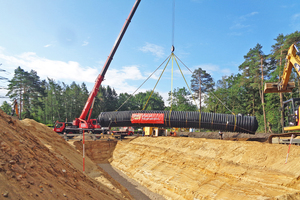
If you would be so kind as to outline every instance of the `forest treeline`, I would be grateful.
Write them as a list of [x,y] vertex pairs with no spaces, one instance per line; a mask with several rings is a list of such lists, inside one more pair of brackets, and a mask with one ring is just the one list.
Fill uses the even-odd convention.
[[[299,97],[300,89],[300,83],[295,71],[291,75],[290,80],[295,81],[296,85],[292,93],[273,93],[263,94],[263,87],[265,82],[278,82],[286,62],[285,59],[288,48],[293,44],[297,45],[300,40],[300,33],[297,31],[287,35],[280,34],[275,38],[269,54],[262,51],[262,44],[255,44],[244,57],[244,62],[238,67],[240,73],[222,77],[222,79],[215,82],[210,75],[204,70],[200,68],[194,70],[189,88],[184,87],[175,89],[169,92],[168,106],[165,105],[162,97],[158,92],[146,91],[131,95],[127,93],[123,93],[117,94],[115,90],[109,86],[104,87],[102,85],[95,100],[92,117],[96,119],[100,112],[119,110],[164,110],[193,111],[224,113],[233,114],[231,113],[256,116],[259,123],[259,132],[263,132],[267,131],[267,123],[271,122],[273,131],[278,133],[282,132],[281,115],[281,102],[294,97]],[[42,81],[35,70],[28,72],[24,70],[19,66],[15,71],[14,76],[9,82],[7,95],[11,101],[17,99],[21,116],[21,118],[31,118],[39,122],[46,124],[52,124],[56,121],[71,121],[80,115],[89,95],[89,92],[84,82],[80,85],[74,82],[69,85],[62,82],[57,82],[50,78]],[[11,105],[5,101],[1,106],[2,110],[9,114],[11,113]],[[201,99],[201,102],[194,103],[194,99]],[[150,100],[147,100],[152,93]],[[190,93],[190,88],[193,93]]]

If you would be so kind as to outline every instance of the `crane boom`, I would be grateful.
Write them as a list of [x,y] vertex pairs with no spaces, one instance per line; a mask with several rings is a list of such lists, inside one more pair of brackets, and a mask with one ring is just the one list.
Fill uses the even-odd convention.
[[104,79],[104,77],[109,66],[120,43],[124,35],[139,4],[141,0],[136,0],[136,1],[131,11],[122,28],[120,33],[117,38],[111,51],[110,54],[107,59],[106,62],[103,67],[101,72],[98,76],[95,82],[95,84],[84,107],[81,114],[79,118],[77,118],[73,121],[73,125],[79,126],[80,121],[85,120],[86,117],[89,111],[98,92],[101,84]]

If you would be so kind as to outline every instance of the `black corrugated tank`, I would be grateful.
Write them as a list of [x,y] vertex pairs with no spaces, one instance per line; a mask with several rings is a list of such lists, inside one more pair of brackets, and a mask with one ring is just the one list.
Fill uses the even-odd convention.
[[[98,118],[98,121],[102,127],[128,127],[141,126],[164,127],[193,128],[201,128],[213,130],[218,130],[232,132],[237,132],[255,134],[258,127],[258,123],[255,116],[251,116],[233,115],[229,114],[209,113],[203,113],[192,111],[152,111],[146,110],[148,111],[128,111],[106,112],[101,112]],[[160,123],[149,123],[143,122],[139,123],[132,121],[132,114],[139,114],[143,115],[144,114],[163,114],[163,122],[161,119]]]

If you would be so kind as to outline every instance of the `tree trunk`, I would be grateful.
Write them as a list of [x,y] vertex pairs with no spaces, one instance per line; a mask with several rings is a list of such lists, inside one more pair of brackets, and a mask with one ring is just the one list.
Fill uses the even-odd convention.
[[[284,133],[284,117],[283,102],[283,94],[281,93],[279,93],[280,97],[280,106],[281,110],[280,108],[281,112],[281,119],[282,133]],[[282,53],[283,53],[281,49],[280,63],[280,67],[282,64]],[[279,73],[279,79],[280,77],[280,71]]]
[[264,79],[263,72],[263,57],[261,57],[261,69],[262,73],[261,86],[262,90],[261,91],[261,100],[263,109],[264,123],[265,133],[267,133],[267,128],[266,123],[267,125],[266,118],[264,103],[264,96],[263,83]]
[[[199,72],[199,105],[200,103],[199,107],[199,111],[201,114],[201,73],[203,72]],[[199,132],[201,132],[201,128],[200,127]]]

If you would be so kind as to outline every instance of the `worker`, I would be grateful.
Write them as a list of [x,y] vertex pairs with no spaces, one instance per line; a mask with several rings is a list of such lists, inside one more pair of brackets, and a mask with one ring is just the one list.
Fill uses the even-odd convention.
[[268,127],[269,127],[268,133],[273,133],[272,130],[272,125],[269,121],[268,123]]
[[219,131],[219,134],[220,140],[223,140],[223,132],[221,131]]

